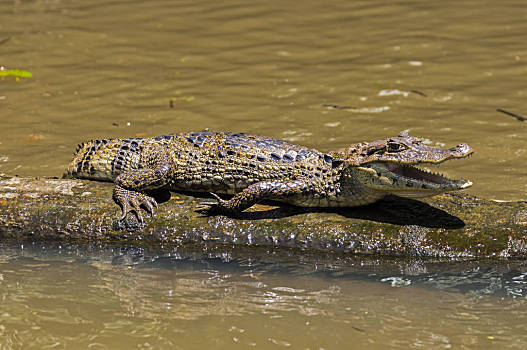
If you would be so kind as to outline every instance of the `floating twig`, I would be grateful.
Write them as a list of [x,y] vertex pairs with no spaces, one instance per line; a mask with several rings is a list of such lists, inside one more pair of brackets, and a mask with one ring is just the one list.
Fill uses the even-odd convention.
[[190,102],[194,100],[196,98],[193,96],[180,96],[178,97],[174,97],[170,98],[169,103],[170,108],[174,108],[175,104],[175,103],[186,102]]
[[356,107],[348,106],[339,105],[331,104],[323,104],[323,106],[332,109],[353,109]]
[[12,37],[6,37],[8,38],[0,39],[0,45],[2,45],[8,42],[11,38]]
[[426,94],[420,91],[416,90],[410,90],[411,93],[417,94],[424,97],[429,97]]
[[520,121],[524,122],[527,121],[527,118],[521,116],[517,114],[510,112],[507,111],[500,108],[498,108],[497,111],[505,114],[515,118]]

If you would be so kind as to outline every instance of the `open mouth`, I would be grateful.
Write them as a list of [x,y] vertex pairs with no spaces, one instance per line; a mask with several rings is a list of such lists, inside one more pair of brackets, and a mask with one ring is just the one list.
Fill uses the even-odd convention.
[[405,178],[433,184],[442,185],[459,185],[463,188],[470,186],[472,183],[463,179],[456,180],[448,178],[438,173],[433,173],[429,171],[421,169],[415,166],[409,165],[401,165],[393,163],[385,163],[381,165],[383,165],[386,169],[395,174]]
[[391,162],[371,162],[362,166],[376,172],[375,180],[367,183],[366,186],[394,193],[401,196],[415,198],[428,196],[448,191],[453,191],[463,189],[471,186],[472,182],[463,178],[457,180],[449,178],[440,174],[431,172],[417,167],[413,165],[403,164],[399,164]]

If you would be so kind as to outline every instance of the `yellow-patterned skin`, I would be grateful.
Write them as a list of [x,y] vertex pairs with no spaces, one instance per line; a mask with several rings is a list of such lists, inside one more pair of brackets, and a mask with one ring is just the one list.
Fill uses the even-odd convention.
[[148,138],[111,139],[90,141],[80,145],[64,176],[68,178],[80,178],[115,182],[114,199],[122,208],[122,219],[131,211],[142,221],[141,206],[152,213],[156,204],[154,199],[146,194],[149,190],[160,188],[175,191],[206,192],[234,195],[230,200],[223,200],[215,195],[217,202],[200,206],[197,210],[234,215],[262,200],[272,200],[305,207],[338,207],[357,206],[372,203],[391,193],[415,197],[420,197],[468,187],[472,183],[462,180],[452,180],[413,168],[410,164],[425,163],[440,163],[451,158],[462,158],[472,153],[472,149],[465,143],[450,149],[444,149],[427,146],[417,139],[405,133],[388,139],[358,144],[336,152],[323,153],[284,141],[249,134],[201,131]]

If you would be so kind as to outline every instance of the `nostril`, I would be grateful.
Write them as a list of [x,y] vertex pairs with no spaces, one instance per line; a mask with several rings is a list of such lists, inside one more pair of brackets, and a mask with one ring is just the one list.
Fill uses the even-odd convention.
[[474,151],[473,150],[468,144],[464,143],[460,144],[459,144],[455,147],[450,149],[451,151],[456,153],[456,155],[463,156],[465,156],[470,154]]

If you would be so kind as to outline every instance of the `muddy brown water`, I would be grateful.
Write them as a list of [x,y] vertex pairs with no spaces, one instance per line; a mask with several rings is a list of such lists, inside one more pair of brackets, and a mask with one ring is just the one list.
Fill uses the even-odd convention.
[[351,257],[273,249],[264,252],[230,248],[201,252],[188,247],[156,249],[58,243],[0,242],[0,348],[5,349],[244,349],[405,349],[414,348],[439,349],[524,349],[527,342],[525,327],[527,323],[527,264],[523,261],[502,263],[409,261],[381,260],[369,257]]
[[[443,146],[467,141],[477,152],[470,159],[442,165],[440,171],[451,177],[467,177],[475,183],[468,193],[500,200],[527,200],[527,123],[500,112],[498,108],[527,117],[527,47],[527,6],[524,1],[334,1],[330,3],[307,0],[300,2],[266,1],[79,1],[39,0],[0,2],[0,67],[32,71],[32,79],[0,78],[0,172],[28,176],[61,176],[78,142],[101,137],[149,136],[201,129],[241,131],[285,139],[322,150],[331,150],[361,141],[385,138],[405,130]],[[342,280],[282,273],[257,279],[245,276],[244,269],[229,272],[227,277],[196,264],[194,272],[175,272],[172,267],[129,269],[127,265],[96,264],[31,256],[29,262],[3,258],[0,274],[1,307],[0,348],[73,348],[76,343],[92,348],[221,348],[246,347],[319,349],[409,347],[476,349],[498,347],[525,348],[525,295],[492,296],[431,288],[393,287],[377,280]],[[491,288],[495,280],[490,277],[479,282]]]

